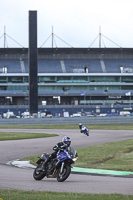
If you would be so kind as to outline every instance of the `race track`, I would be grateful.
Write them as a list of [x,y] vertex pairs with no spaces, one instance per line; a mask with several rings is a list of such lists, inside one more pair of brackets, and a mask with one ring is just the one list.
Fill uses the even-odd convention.
[[[79,130],[60,130],[40,129],[38,130],[34,129],[20,130],[14,129],[16,130],[10,130],[11,132],[14,131],[30,132],[56,133],[60,136],[50,138],[32,139],[15,141],[0,141],[0,185],[0,189],[15,189],[26,190],[49,191],[67,192],[84,193],[102,193],[109,194],[113,193],[126,194],[133,194],[133,178],[127,177],[120,177],[92,175],[71,174],[69,178],[65,182],[61,183],[57,182],[56,179],[49,179],[45,178],[40,181],[35,181],[32,176],[33,172],[33,169],[24,169],[11,166],[5,164],[9,161],[21,158],[28,156],[41,154],[43,151],[50,153],[52,152],[52,148],[57,142],[61,141],[62,137],[66,135],[70,136],[72,140],[72,145],[76,148],[84,147],[93,145],[102,144],[108,142],[118,141],[133,138],[133,131],[127,131],[98,130],[90,130],[90,136],[88,137],[80,133]],[[5,130],[0,130],[2,132]],[[8,129],[4,131],[9,131]]]

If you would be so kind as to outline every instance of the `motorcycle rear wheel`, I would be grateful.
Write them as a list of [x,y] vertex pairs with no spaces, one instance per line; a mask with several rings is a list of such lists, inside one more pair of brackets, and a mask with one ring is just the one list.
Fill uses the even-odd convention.
[[64,166],[63,173],[61,174],[59,169],[59,173],[57,175],[57,180],[58,182],[62,182],[66,180],[69,176],[71,172],[71,167],[69,166]]
[[36,180],[41,180],[47,175],[44,173],[41,172],[43,171],[39,171],[38,168],[40,168],[40,165],[36,167],[33,173],[33,178]]

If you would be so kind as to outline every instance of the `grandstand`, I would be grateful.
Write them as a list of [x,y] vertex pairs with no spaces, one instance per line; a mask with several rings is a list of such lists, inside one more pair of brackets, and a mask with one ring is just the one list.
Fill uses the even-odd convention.
[[[67,109],[71,113],[79,111],[92,112],[90,113],[101,112],[118,112],[126,107],[132,109],[133,99],[132,101],[133,87],[133,48],[38,48],[38,104],[40,110],[49,110],[54,115]],[[28,48],[0,48],[0,106],[1,112],[13,108],[20,112],[21,108],[28,109],[29,99],[29,84],[28,79],[29,75],[28,56]]]

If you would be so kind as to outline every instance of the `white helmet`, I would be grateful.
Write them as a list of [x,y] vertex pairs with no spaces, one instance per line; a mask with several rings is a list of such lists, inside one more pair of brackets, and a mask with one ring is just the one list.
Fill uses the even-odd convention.
[[81,129],[83,124],[81,122],[79,125],[80,130]]

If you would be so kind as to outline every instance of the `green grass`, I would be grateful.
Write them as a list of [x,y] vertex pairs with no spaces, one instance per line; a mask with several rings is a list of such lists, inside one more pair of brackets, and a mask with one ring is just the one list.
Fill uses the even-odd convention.
[[39,133],[34,133],[20,132],[0,132],[0,141],[7,140],[18,140],[25,139],[40,138],[49,137],[58,136],[57,134],[53,134]]
[[36,162],[38,159],[38,157],[42,156],[40,155],[32,155],[34,156],[26,157],[19,160],[22,161],[30,161],[31,164],[36,165],[37,165]]
[[126,171],[132,171],[133,173],[133,139],[129,139],[131,140],[127,140],[116,142],[108,143],[100,145],[93,146],[77,149],[78,154],[79,158],[75,165],[75,166],[80,167],[90,168],[97,169],[119,170]]
[[91,194],[71,193],[47,192],[42,192],[28,191],[10,190],[0,190],[0,198],[2,198],[4,200],[43,200],[41,199],[50,200],[89,200],[87,199],[94,200],[131,200],[133,199],[133,195],[129,195],[113,194]]
[[[0,125],[0,129],[79,129],[79,128],[78,124],[64,124],[60,125]],[[97,129],[114,130],[133,130],[133,123],[121,123],[119,124],[84,124],[90,129]]]
[[[107,144],[98,145],[82,148],[76,149],[78,153],[78,159],[74,166],[77,167],[88,168],[99,169],[114,170],[125,171],[129,171],[133,172],[133,139],[129,139],[131,140],[127,140],[118,142],[106,143]],[[34,156],[28,157],[27,157],[21,160],[30,160],[31,164],[35,165],[39,155]]]

